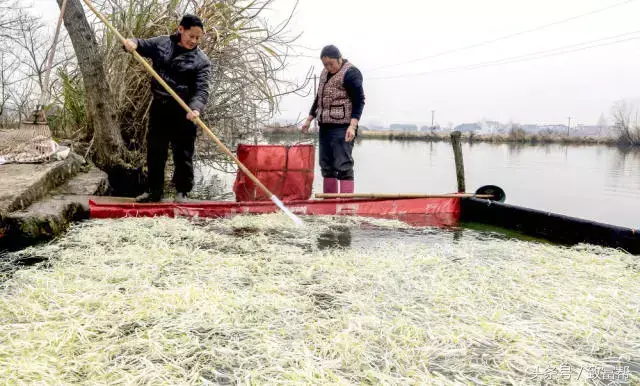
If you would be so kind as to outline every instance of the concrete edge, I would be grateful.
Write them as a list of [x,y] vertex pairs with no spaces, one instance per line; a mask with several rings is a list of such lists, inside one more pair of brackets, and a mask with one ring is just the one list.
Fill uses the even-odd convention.
[[[51,170],[43,176],[40,180],[36,182],[13,200],[6,208],[6,213],[10,213],[18,210],[22,210],[28,208],[33,203],[41,198],[45,197],[50,191],[62,185],[80,171],[85,161],[82,157],[71,152],[68,157],[59,165]],[[0,225],[2,222],[2,218],[0,218]]]

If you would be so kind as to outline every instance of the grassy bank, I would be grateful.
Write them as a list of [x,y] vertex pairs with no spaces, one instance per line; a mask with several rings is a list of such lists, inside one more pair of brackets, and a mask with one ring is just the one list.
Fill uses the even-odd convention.
[[[480,135],[466,132],[462,134],[462,138],[463,142],[493,143],[532,144],[530,145],[543,144],[589,145],[625,145],[620,139],[612,137],[569,136],[558,134],[528,134],[524,133]],[[358,134],[359,139],[389,140],[406,141],[445,142],[450,141],[450,133],[411,132],[391,131],[368,131],[361,130]],[[271,131],[264,134],[269,137],[288,138],[316,138],[317,132],[302,134],[298,131]]]
[[[462,133],[462,141],[469,142],[504,143],[537,144],[564,144],[587,145],[614,145],[618,144],[617,138],[603,137],[573,137],[562,135],[534,134],[524,134],[518,133],[517,135],[505,134],[501,134],[479,135],[471,133]],[[394,140],[417,141],[437,142],[450,140],[450,133],[410,132],[374,131],[362,131],[358,135],[364,139],[377,139]]]

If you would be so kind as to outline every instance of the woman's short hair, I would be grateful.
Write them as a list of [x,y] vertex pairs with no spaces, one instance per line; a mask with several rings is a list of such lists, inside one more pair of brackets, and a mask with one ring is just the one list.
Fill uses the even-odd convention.
[[340,51],[336,46],[332,45],[326,45],[322,50],[320,56],[320,58],[326,57],[330,58],[337,59],[343,58]]

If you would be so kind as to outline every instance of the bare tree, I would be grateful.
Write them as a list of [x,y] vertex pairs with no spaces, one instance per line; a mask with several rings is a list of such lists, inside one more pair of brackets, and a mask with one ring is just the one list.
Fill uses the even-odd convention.
[[13,99],[18,91],[23,91],[22,82],[19,75],[21,68],[19,59],[12,41],[16,27],[21,21],[21,17],[16,11],[18,3],[7,0],[0,0],[0,111],[1,125],[5,126],[14,124],[19,121],[20,115],[17,109],[26,103],[22,100],[18,102]]
[[34,81],[30,79],[26,79],[15,84],[15,87],[11,87],[10,92],[10,98],[11,106],[17,114],[18,122],[19,123],[29,120],[32,112],[35,110],[38,99],[38,89]]
[[520,124],[512,122],[510,124],[509,136],[509,140],[513,142],[525,142],[526,140],[526,131],[522,128]]
[[[51,51],[51,35],[40,19],[29,14],[23,3],[0,0],[0,52],[2,65],[0,71],[0,80],[2,84],[0,103],[3,109],[9,108],[14,114],[18,121],[32,114],[30,110],[35,109],[39,96],[53,94],[52,89],[56,86],[55,82],[51,83],[45,91],[44,79],[47,68],[47,58]],[[60,65],[71,62],[73,58],[62,44],[58,46],[57,61],[53,63],[52,69],[54,73]],[[6,114],[3,120],[7,120]]]
[[45,27],[39,19],[30,16],[26,14],[22,10],[17,13],[17,17],[23,21],[14,27],[15,31],[10,38],[15,44],[19,50],[16,54],[21,59],[22,63],[21,70],[25,76],[34,78],[38,84],[42,93],[44,90],[43,81],[47,55],[49,51],[50,42],[48,42],[48,38]]
[[[94,160],[99,167],[107,171],[119,168],[126,164],[125,159],[126,151],[118,123],[115,102],[107,80],[102,54],[93,30],[87,20],[80,0],[68,0],[64,17],[64,23],[72,42],[83,79],[83,84],[85,89],[86,105],[88,113],[92,118],[94,126],[94,135],[92,140],[94,144],[95,153]],[[62,0],[58,0],[59,7],[62,5]]]
[[614,121],[614,127],[618,134],[619,142],[625,145],[640,146],[640,123],[638,120],[639,109],[637,104],[630,101],[623,100],[615,103],[612,109],[612,113]]
[[11,56],[4,51],[0,51],[0,117],[4,123],[6,123],[7,117],[7,112],[6,108],[10,98],[11,90],[11,86],[16,83],[16,74],[19,67],[17,59]]
[[16,26],[18,26],[24,21],[20,19],[26,15],[24,13],[18,12],[24,9],[24,5],[15,0],[0,0],[0,39],[11,37],[13,33],[17,30]]

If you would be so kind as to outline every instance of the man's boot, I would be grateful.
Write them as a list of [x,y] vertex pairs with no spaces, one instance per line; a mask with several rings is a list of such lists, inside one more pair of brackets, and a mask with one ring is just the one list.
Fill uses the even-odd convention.
[[161,199],[161,195],[148,192],[146,192],[136,197],[135,201],[138,203],[142,203],[159,202]]
[[175,201],[177,203],[184,203],[189,201],[187,194],[188,193],[179,192],[176,194]]

